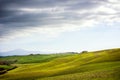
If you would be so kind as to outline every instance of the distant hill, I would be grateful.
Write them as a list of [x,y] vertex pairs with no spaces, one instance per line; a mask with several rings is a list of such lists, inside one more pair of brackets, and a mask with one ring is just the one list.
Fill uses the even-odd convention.
[[22,49],[16,49],[14,50],[13,50],[5,52],[0,52],[0,56],[7,56],[18,55],[22,55],[35,54],[43,54],[48,52],[36,51],[29,51]]

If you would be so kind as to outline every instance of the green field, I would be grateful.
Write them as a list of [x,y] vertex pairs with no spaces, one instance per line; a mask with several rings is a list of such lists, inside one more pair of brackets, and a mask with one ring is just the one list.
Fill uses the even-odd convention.
[[18,61],[14,64],[11,64],[17,66],[18,67],[14,69],[7,72],[7,73],[0,75],[0,80],[120,80],[120,49],[110,49],[108,50],[104,50],[92,52],[88,52],[79,54],[78,53],[68,54],[57,54],[41,55],[37,55],[19,56],[11,56],[0,58],[0,60],[16,60]]

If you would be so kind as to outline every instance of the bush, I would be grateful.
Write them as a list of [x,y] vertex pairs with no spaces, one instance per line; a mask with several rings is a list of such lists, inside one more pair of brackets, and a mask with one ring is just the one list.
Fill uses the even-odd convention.
[[0,70],[0,75],[6,73],[7,71],[6,70],[2,70],[1,72]]
[[87,53],[89,51],[83,51],[80,53]]
[[0,65],[10,65],[10,62],[8,61],[0,61]]
[[12,64],[17,62],[17,60],[13,60],[9,61],[0,61],[0,65],[8,65],[8,66]]

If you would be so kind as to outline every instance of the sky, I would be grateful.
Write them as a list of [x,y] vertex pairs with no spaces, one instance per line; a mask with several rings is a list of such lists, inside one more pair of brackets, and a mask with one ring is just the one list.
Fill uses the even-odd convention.
[[77,52],[85,50],[91,51],[92,50],[97,50],[115,48],[120,48],[120,0],[0,0],[0,51],[8,51],[16,49],[21,49],[37,51],[54,52]]

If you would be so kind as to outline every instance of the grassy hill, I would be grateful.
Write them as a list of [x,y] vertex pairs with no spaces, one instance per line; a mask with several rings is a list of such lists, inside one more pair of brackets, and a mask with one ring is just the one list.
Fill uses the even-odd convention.
[[30,55],[32,54],[29,55],[17,56],[11,56],[1,57],[0,60],[4,60],[11,61],[17,60],[17,64],[21,64],[32,63],[38,63],[47,62],[55,58],[66,56],[73,55],[70,53],[66,53],[68,54],[34,54]]
[[108,50],[104,50],[92,52],[87,52],[79,54],[58,54],[42,55],[38,55],[20,56],[15,56],[0,58],[0,60],[11,60],[16,59],[19,61],[15,64],[12,64],[18,66],[18,68],[17,68],[6,73],[7,74],[0,75],[0,79],[5,80],[120,80],[120,49],[110,49]]

